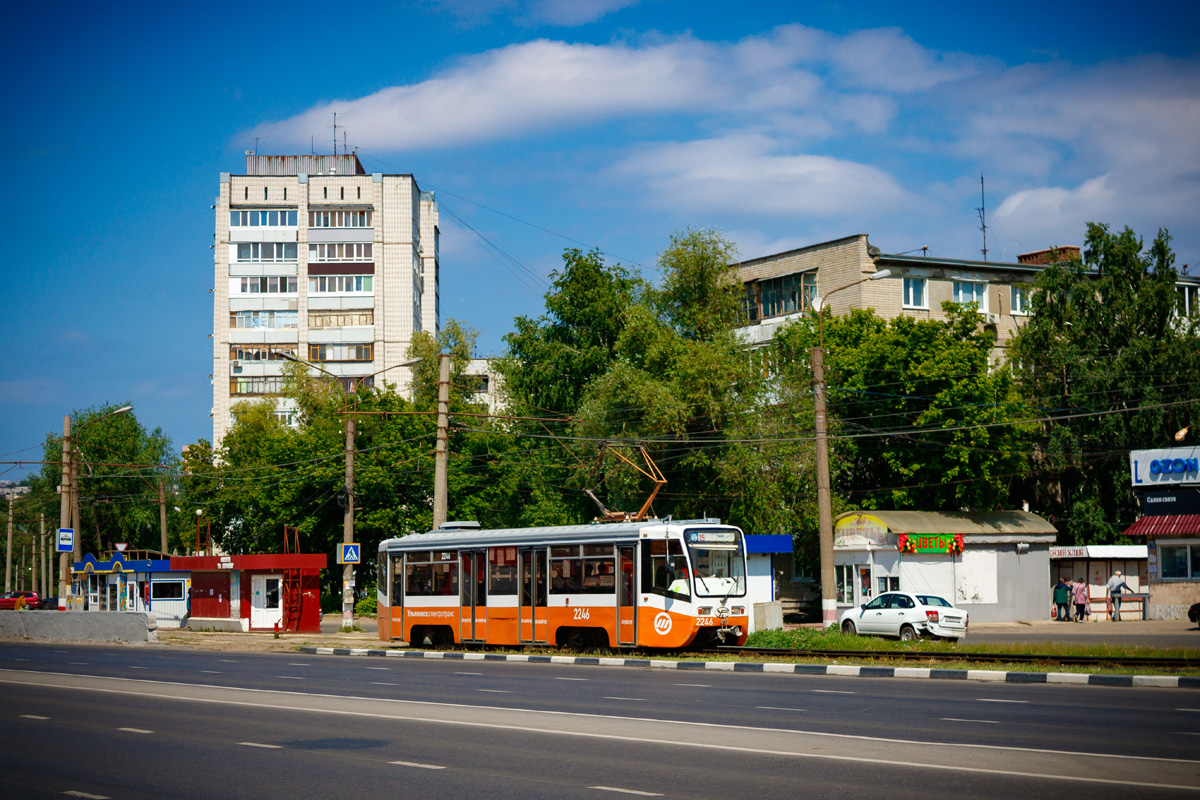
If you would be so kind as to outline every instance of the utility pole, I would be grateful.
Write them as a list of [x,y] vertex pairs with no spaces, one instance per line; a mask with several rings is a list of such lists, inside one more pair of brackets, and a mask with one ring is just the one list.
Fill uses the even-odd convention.
[[825,380],[822,345],[811,350],[813,375],[816,440],[816,467],[820,562],[822,622],[825,627],[836,624],[837,606],[835,588],[831,495],[830,486],[826,400],[827,385]]
[[42,580],[40,592],[43,598],[48,597],[51,584],[50,570],[52,567],[52,560],[48,554],[48,544],[46,539],[45,526],[45,515],[43,511],[40,515],[41,560],[42,568]]
[[446,522],[447,514],[448,431],[448,413],[450,374],[450,355],[443,352],[440,356],[439,373],[437,431],[435,458],[435,477],[433,519],[433,528],[436,529]]
[[8,510],[7,533],[6,559],[5,582],[5,591],[6,593],[12,590],[11,572],[12,564],[13,528],[13,493],[10,489],[8,492]]
[[165,480],[160,479],[158,486],[158,494],[161,540],[161,545],[160,549],[162,553],[168,553],[168,536],[166,506],[165,485]]
[[31,589],[39,594],[39,597],[43,596],[39,581],[39,564],[41,557],[40,545],[41,543],[41,536],[36,536],[31,535]]
[[[356,423],[353,413],[346,413],[345,419],[345,487],[343,543],[349,544],[354,542],[354,453],[356,433]],[[346,563],[343,569],[343,628],[353,627],[354,595],[354,570],[352,564]]]
[[[71,504],[71,493],[70,483],[71,467],[71,418],[68,414],[63,421],[62,473],[60,487],[60,515],[59,528],[70,528]],[[68,559],[70,554],[63,552],[59,557],[58,607],[61,611],[68,607],[67,600],[68,596],[67,578],[69,574],[69,566]]]

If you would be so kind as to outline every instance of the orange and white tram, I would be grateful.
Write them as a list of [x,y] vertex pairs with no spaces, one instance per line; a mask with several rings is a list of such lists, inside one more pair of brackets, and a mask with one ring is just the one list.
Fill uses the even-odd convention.
[[384,540],[378,550],[378,619],[380,640],[402,640],[415,644],[540,645],[677,648],[714,643],[743,644],[747,634],[745,547],[740,529],[710,521],[650,521],[516,529],[482,529],[474,522],[450,522],[431,532]]

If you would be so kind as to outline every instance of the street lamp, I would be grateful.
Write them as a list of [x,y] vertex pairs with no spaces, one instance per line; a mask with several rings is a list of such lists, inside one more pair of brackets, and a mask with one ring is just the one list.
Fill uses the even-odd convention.
[[827,293],[824,299],[819,296],[813,297],[812,306],[817,315],[819,334],[819,346],[811,349],[812,360],[816,438],[816,464],[822,609],[822,624],[827,627],[836,624],[837,606],[835,587],[832,512],[831,503],[826,403],[827,386],[824,373],[823,313],[829,297],[838,292],[869,281],[877,280],[891,276],[891,271],[886,269],[875,272],[868,277],[836,288]]
[[[77,501],[77,491],[75,469],[71,445],[72,436],[70,415],[65,415],[63,425],[62,474],[60,490],[60,528],[71,528],[72,519],[73,501]],[[74,593],[68,594],[73,588],[73,584],[67,583],[70,567],[69,556],[72,561],[79,559],[81,552],[81,537],[79,531],[75,529],[73,539],[73,550],[69,555],[65,552],[60,554],[58,601],[60,611],[68,607],[68,599],[72,601],[70,605],[74,605]],[[113,411],[85,422],[79,426],[78,431],[82,431],[86,426],[109,417],[131,411],[133,406],[127,405]]]
[[1196,427],[1194,424],[1192,425],[1188,425],[1176,432],[1173,439],[1177,442],[1182,442],[1191,428]]
[[[356,426],[354,415],[348,411],[345,415],[345,494],[343,529],[343,543],[349,544],[354,542],[354,461]],[[343,627],[351,627],[353,623],[354,593],[354,573],[352,564],[346,563],[343,569]],[[341,377],[336,375],[321,367],[281,351],[275,352],[285,360],[313,368],[335,379],[348,399],[351,392],[350,386],[342,382]],[[359,382],[395,368],[410,367],[420,362],[422,358],[418,357],[394,365],[361,378],[353,378],[353,384],[356,389]]]

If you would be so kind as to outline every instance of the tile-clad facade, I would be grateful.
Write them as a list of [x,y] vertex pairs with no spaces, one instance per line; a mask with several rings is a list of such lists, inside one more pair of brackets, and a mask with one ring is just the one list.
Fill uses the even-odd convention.
[[[246,156],[246,174],[222,173],[214,210],[213,443],[218,446],[230,426],[233,405],[276,393],[284,362],[268,354],[282,349],[346,380],[380,374],[405,360],[415,330],[437,333],[438,209],[432,193],[421,191],[412,175],[366,174],[356,156]],[[410,371],[400,367],[378,377],[408,392]],[[275,402],[279,416],[293,422],[294,408],[281,398]],[[239,217],[232,225],[231,211]]]

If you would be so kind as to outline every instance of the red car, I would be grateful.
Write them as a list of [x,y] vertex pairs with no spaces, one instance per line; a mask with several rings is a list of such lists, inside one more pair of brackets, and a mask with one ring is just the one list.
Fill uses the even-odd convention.
[[20,607],[26,609],[36,609],[40,608],[41,602],[39,597],[36,592],[30,591],[13,591],[0,594],[0,610],[11,610],[17,608],[19,600],[24,600]]

